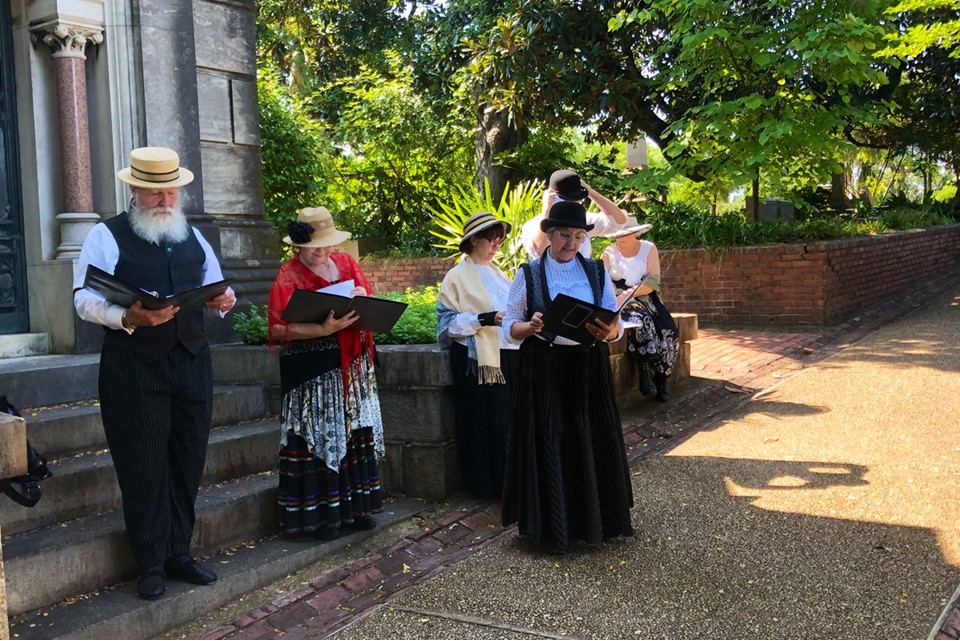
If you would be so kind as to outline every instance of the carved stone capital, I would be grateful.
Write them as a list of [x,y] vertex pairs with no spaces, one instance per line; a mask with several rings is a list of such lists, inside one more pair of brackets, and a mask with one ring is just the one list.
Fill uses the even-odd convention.
[[85,52],[87,45],[97,45],[103,42],[103,29],[95,27],[82,27],[57,22],[45,25],[32,31],[35,41],[44,43],[53,50],[53,57],[65,57],[86,59]]

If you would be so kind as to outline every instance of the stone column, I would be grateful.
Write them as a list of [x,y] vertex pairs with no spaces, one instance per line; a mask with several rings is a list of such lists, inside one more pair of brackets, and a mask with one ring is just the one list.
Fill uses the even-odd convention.
[[56,216],[60,226],[61,243],[58,247],[57,259],[70,259],[79,257],[80,248],[87,233],[101,218],[94,211],[87,106],[85,51],[88,44],[98,45],[103,41],[102,29],[72,26],[61,23],[55,23],[44,27],[36,36],[53,50],[59,128],[62,202],[63,212]]

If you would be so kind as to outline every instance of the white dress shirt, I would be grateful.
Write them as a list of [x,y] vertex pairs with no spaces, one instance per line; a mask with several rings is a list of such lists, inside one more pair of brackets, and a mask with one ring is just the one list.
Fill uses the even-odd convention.
[[[84,241],[78,261],[74,269],[74,304],[80,319],[118,330],[123,329],[121,318],[126,308],[109,302],[98,293],[84,288],[83,285],[88,265],[93,265],[113,275],[119,258],[119,248],[113,235],[105,225],[101,223],[93,227]],[[201,286],[223,280],[221,268],[212,248],[196,228],[190,227],[204,251],[203,278]],[[221,318],[226,314],[220,310]]]
[[[591,236],[600,236],[612,233],[620,229],[622,225],[616,222],[613,218],[602,213],[595,213],[587,212],[586,217],[586,224],[593,224],[594,228],[587,233],[587,237],[581,245],[579,251],[586,258],[592,258]],[[529,257],[530,263],[540,257],[534,243],[541,233],[540,224],[544,217],[538,216],[523,224],[521,228],[521,242]]]

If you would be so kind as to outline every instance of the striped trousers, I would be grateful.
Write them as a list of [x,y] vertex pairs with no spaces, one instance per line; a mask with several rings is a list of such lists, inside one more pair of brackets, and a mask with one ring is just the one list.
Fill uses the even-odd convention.
[[125,525],[135,559],[142,571],[160,564],[175,554],[188,554],[195,520],[194,506],[203,472],[212,415],[212,372],[209,347],[205,345],[195,356],[180,345],[159,359],[105,344],[100,359],[99,390],[102,420],[121,491]]

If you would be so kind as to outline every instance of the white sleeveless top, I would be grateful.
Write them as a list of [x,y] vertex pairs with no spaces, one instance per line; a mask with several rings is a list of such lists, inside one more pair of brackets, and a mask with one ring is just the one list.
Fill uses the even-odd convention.
[[647,262],[650,251],[654,246],[653,242],[641,240],[641,247],[636,256],[632,257],[626,257],[622,255],[615,245],[610,245],[604,250],[604,254],[609,260],[609,267],[608,271],[612,280],[616,281],[621,279],[625,280],[627,286],[631,287],[639,283],[648,272]]

